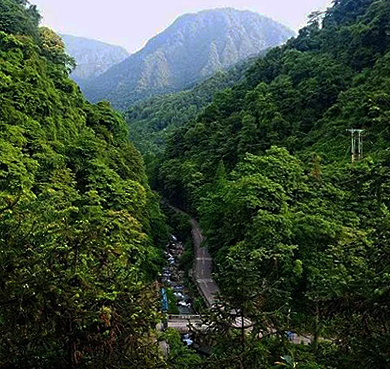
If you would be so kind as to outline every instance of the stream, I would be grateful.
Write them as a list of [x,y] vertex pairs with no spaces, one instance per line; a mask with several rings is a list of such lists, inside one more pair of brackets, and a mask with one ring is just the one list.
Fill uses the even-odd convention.
[[184,271],[180,270],[179,265],[179,261],[184,251],[184,245],[173,235],[171,235],[165,253],[168,263],[168,265],[163,269],[161,281],[164,286],[172,290],[176,301],[176,305],[179,311],[179,315],[189,315],[194,314],[193,305],[193,301],[189,293],[189,291],[186,287],[184,281]]

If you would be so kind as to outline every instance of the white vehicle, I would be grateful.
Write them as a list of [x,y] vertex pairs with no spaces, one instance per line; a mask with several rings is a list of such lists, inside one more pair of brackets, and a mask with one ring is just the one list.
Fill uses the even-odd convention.
[[189,303],[184,302],[186,301],[180,301],[176,304],[182,307],[191,308],[191,304]]

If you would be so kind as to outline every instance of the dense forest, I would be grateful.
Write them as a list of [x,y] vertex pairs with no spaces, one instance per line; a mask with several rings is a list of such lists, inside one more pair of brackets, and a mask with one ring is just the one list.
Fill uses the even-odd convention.
[[[389,126],[390,98],[390,2],[386,0],[336,0],[325,13],[313,12],[307,26],[284,46],[272,49],[247,70],[245,79],[216,95],[212,103],[195,119],[175,130],[168,140],[157,183],[166,198],[198,216],[215,261],[215,271],[225,302],[234,311],[240,311],[254,323],[253,333],[242,347],[240,336],[220,324],[214,359],[222,365],[234,368],[270,368],[275,347],[266,339],[258,340],[258,332],[267,337],[271,326],[276,333],[290,330],[313,337],[314,342],[308,350],[289,345],[283,366],[305,368],[390,368],[390,290],[389,286],[390,260],[389,237],[390,233],[389,196],[390,181]],[[350,128],[363,129],[364,159],[351,163]],[[281,335],[277,347],[286,347]]]
[[0,367],[9,369],[36,368],[144,368],[167,367],[158,347],[154,330],[159,318],[159,292],[154,282],[162,261],[162,247],[167,236],[157,199],[148,186],[141,156],[128,141],[128,134],[124,120],[105,103],[91,105],[85,100],[76,84],[68,78],[74,63],[65,53],[62,39],[47,28],[38,28],[40,16],[36,8],[24,0],[0,0]]
[[[105,102],[90,104],[69,76],[76,62],[66,54],[63,40],[47,27],[39,27],[40,13],[26,0],[0,0],[0,369],[104,368],[247,369],[299,368],[304,369],[390,369],[390,26],[390,2],[386,0],[335,0],[326,13],[314,12],[297,37],[255,59],[208,79],[191,90],[154,98],[126,111],[127,122]],[[167,220],[160,209],[160,195],[151,190],[149,183],[168,201],[198,218],[214,261],[214,274],[221,291],[218,303],[201,316],[208,328],[202,331],[193,326],[198,344],[208,348],[202,357],[182,344],[179,333],[171,329],[161,333],[157,328],[162,319],[158,277],[165,263],[163,251],[168,239]],[[364,157],[351,162],[351,128],[363,129]],[[169,209],[170,223],[176,223],[177,235],[188,241],[191,233],[187,217]],[[292,332],[312,342],[306,345],[291,341]],[[168,343],[168,353],[161,350],[161,341]],[[186,248],[186,259],[193,257],[190,249]],[[144,157],[129,142],[129,135]]]
[[220,71],[211,77],[204,80],[196,84],[193,88],[175,93],[157,96],[138,103],[130,107],[124,114],[125,119],[129,130],[129,139],[142,154],[146,164],[147,172],[152,184],[155,184],[157,177],[157,168],[162,159],[164,152],[167,139],[172,133],[176,129],[183,126],[190,121],[195,119],[199,113],[203,111],[206,106],[211,103],[214,94],[219,91],[232,86],[240,80],[249,66],[255,61],[249,57],[249,59],[239,63],[225,71]]

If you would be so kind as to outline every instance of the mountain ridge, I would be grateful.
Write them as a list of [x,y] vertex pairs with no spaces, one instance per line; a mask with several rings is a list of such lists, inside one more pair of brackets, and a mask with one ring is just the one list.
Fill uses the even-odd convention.
[[281,44],[294,35],[294,32],[281,24],[259,14],[250,11],[238,10],[231,8],[208,9],[197,13],[185,14],[179,17],[166,29],[148,41],[144,47],[90,82],[84,90],[88,99],[95,101],[106,99],[112,103],[115,108],[124,109],[135,102],[154,95],[182,90],[185,85],[211,75],[218,70],[225,69],[246,58],[257,54],[267,48]]
[[111,67],[127,58],[130,54],[126,49],[120,46],[89,38],[66,34],[60,34],[61,37],[65,43],[68,54],[72,56],[76,61],[77,66],[71,75],[72,79],[82,86],[85,84],[88,79],[94,78],[100,75],[106,71]]

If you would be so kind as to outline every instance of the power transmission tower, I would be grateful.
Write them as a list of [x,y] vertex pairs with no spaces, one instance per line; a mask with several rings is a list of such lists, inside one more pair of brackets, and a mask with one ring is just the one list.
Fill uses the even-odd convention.
[[365,130],[359,129],[347,129],[351,134],[351,152],[352,162],[359,161],[363,158],[363,141],[362,132]]

